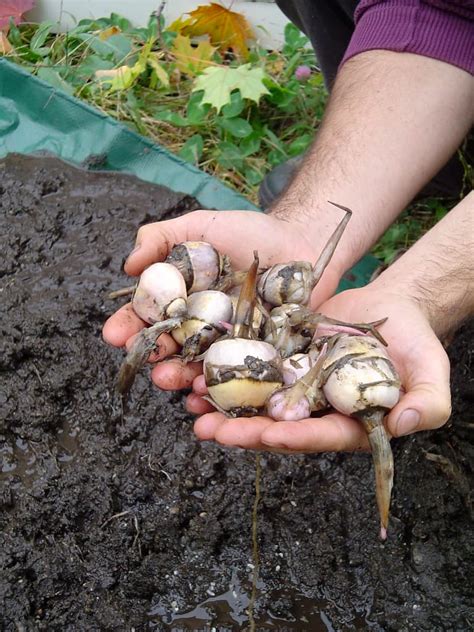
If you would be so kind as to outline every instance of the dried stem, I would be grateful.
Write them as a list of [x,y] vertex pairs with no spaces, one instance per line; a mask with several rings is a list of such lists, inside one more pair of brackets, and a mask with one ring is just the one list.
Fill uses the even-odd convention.
[[362,422],[367,433],[372,452],[372,456],[375,468],[376,490],[376,495],[380,518],[381,525],[380,536],[382,540],[386,540],[387,534],[391,494],[393,483],[394,466],[393,461],[393,455],[388,436],[383,423],[385,411],[378,409],[358,414],[358,417]]

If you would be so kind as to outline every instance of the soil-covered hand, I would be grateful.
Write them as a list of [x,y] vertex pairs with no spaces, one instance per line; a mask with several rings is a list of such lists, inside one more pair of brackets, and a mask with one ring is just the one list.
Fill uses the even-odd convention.
[[[253,260],[253,251],[258,250],[261,267],[267,267],[276,263],[297,260],[315,261],[331,232],[320,231],[320,241],[308,240],[307,232],[302,225],[257,212],[247,211],[196,211],[176,219],[148,224],[139,229],[135,247],[125,263],[125,273],[137,277],[149,264],[164,260],[175,244],[189,240],[208,241],[222,253],[230,257],[234,269],[247,269]],[[146,324],[133,312],[130,302],[112,315],[104,325],[103,334],[105,340],[116,347],[130,346],[134,337]],[[183,364],[178,358],[154,367],[151,378],[156,385],[165,390],[171,390],[189,387],[194,379],[201,371],[200,363]],[[332,296],[345,266],[336,254],[323,275],[313,295],[316,304]],[[158,355],[151,356],[152,361],[161,360],[179,351],[171,336],[164,334],[160,339]]]
[[[400,400],[387,417],[386,426],[391,436],[399,436],[422,430],[437,428],[446,422],[450,413],[449,362],[443,347],[433,331],[424,313],[416,301],[403,295],[380,292],[380,288],[368,286],[364,288],[344,292],[323,303],[317,310],[331,317],[348,322],[368,322],[388,316],[388,320],[381,328],[381,333],[387,341],[389,353],[400,375],[405,391]],[[214,440],[225,445],[256,449],[289,452],[314,452],[368,449],[367,435],[359,422],[338,413],[332,413],[320,418],[311,418],[296,422],[276,422],[269,418],[261,416],[252,418],[228,419],[218,412],[210,412],[210,405],[200,397],[206,393],[203,376],[198,376],[194,382],[194,393],[188,396],[187,406],[191,412],[203,415],[195,422],[195,432],[201,440]]]

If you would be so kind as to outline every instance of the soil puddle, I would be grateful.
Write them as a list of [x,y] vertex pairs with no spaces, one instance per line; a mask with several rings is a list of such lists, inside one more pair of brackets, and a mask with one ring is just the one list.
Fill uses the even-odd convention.
[[[122,174],[86,172],[52,158],[11,155],[0,162],[0,236],[2,284],[0,350],[2,385],[0,396],[0,630],[51,631],[211,630],[231,632],[248,628],[252,545],[251,523],[254,497],[255,455],[195,440],[191,419],[184,410],[182,393],[157,393],[146,375],[139,375],[123,419],[114,396],[114,383],[123,352],[107,347],[101,339],[101,325],[118,304],[106,300],[107,292],[130,283],[120,271],[140,224],[174,216],[198,207],[195,200]],[[449,426],[439,431],[394,441],[396,476],[389,539],[380,545],[370,455],[331,454],[299,456],[262,455],[262,476],[258,523],[260,563],[259,586],[254,614],[257,630],[344,631],[371,629],[377,632],[468,630],[473,624],[472,462],[473,323],[466,325],[449,349],[453,363],[453,415]]]
[[[211,596],[189,611],[171,614],[167,613],[159,606],[148,613],[151,622],[164,624],[165,629],[199,632],[203,630],[220,630],[224,629],[234,632],[248,628],[248,610],[249,602],[248,593],[241,585],[234,575],[228,590],[221,594]],[[288,588],[284,590],[271,591],[269,598],[270,602],[276,605],[274,614],[271,610],[264,617],[260,617],[255,622],[256,630],[262,632],[266,631],[283,630],[290,632],[299,632],[304,629],[313,632],[336,632],[322,608],[327,606],[325,602],[317,603],[313,599],[306,597],[294,588]],[[292,603],[291,610],[283,613],[278,611],[278,603]],[[259,591],[266,592],[262,582],[258,582]]]

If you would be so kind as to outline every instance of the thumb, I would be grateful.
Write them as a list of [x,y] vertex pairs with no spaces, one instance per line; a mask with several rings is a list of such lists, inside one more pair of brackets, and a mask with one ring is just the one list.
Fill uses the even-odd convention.
[[409,359],[410,369],[404,380],[406,391],[397,405],[393,408],[388,417],[387,426],[390,433],[396,437],[424,430],[439,428],[449,419],[451,411],[450,376],[449,360],[440,342],[435,339],[429,348]]
[[190,240],[200,240],[204,237],[202,227],[209,215],[214,215],[213,211],[196,211],[174,219],[156,222],[142,226],[138,231],[134,248],[125,262],[124,268],[126,273],[133,276],[137,276],[147,267],[153,263],[164,260],[168,255],[175,244]]

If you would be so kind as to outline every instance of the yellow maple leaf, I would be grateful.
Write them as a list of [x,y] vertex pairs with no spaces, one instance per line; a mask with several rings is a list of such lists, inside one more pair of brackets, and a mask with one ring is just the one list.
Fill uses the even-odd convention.
[[191,18],[184,19],[182,15],[176,19],[176,20],[172,22],[166,30],[175,33],[181,33],[184,28],[190,25],[193,21]]
[[189,37],[178,34],[174,40],[171,50],[175,57],[177,68],[183,73],[189,76],[194,76],[212,64],[211,60],[216,48],[212,46],[208,40],[200,41],[198,45],[193,47]]
[[230,10],[213,2],[209,5],[203,5],[189,13],[190,17],[190,23],[181,25],[180,31],[183,35],[198,36],[208,35],[212,44],[216,46],[223,51],[231,49],[235,54],[247,59],[249,52],[247,46],[247,41],[253,39],[253,33],[245,17],[241,14]]

